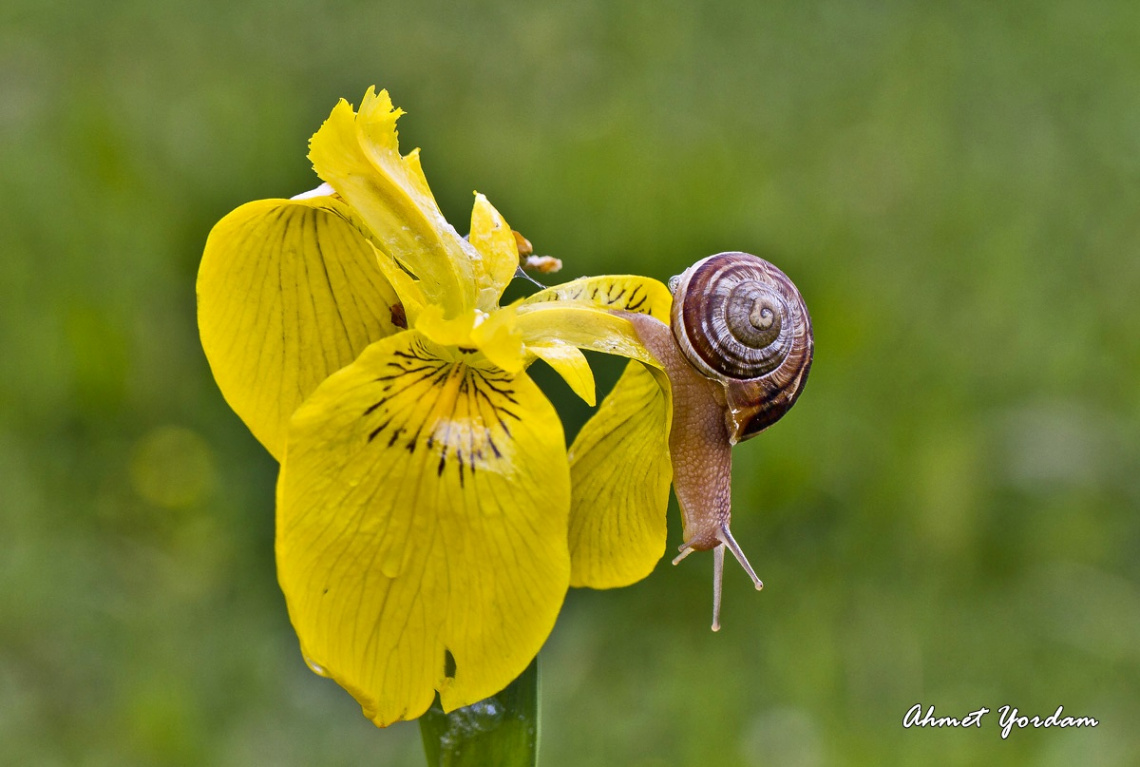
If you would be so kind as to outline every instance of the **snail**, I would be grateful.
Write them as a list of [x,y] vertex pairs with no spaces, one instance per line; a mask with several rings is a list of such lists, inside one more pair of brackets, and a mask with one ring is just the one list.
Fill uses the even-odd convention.
[[812,361],[813,341],[810,318],[802,296],[787,276],[772,264],[756,256],[739,252],[728,252],[706,257],[669,282],[674,296],[670,326],[646,315],[626,314],[646,347],[664,368],[672,389],[673,417],[669,441],[675,493],[682,513],[684,540],[674,565],[695,551],[714,550],[714,598],[712,630],[718,631],[725,549],[730,550],[759,590],[764,586],[730,532],[731,494],[731,446],[770,427],[790,409],[804,388]]

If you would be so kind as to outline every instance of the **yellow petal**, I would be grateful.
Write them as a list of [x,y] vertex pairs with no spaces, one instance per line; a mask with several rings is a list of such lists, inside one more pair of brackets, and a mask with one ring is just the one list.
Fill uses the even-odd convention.
[[566,382],[574,392],[592,407],[596,404],[595,381],[589,364],[584,355],[577,347],[560,343],[530,344],[527,349],[552,367]]
[[572,502],[570,540],[572,559],[572,585],[605,588],[629,585],[649,574],[664,551],[666,536],[665,515],[672,472],[669,460],[668,437],[671,414],[668,384],[658,362],[644,346],[624,312],[644,314],[668,323],[673,298],[664,284],[646,277],[620,275],[583,278],[546,289],[527,298],[518,306],[518,326],[531,350],[538,345],[570,345],[626,356],[641,362],[631,362],[619,382],[580,432],[570,450],[572,469]]
[[378,266],[385,279],[392,285],[404,308],[407,327],[412,327],[419,313],[423,308],[427,301],[420,286],[420,282],[411,276],[403,269],[387,254],[370,242]]
[[659,364],[640,341],[631,323],[616,312],[628,312],[649,315],[668,323],[672,299],[666,287],[657,280],[635,276],[602,276],[576,280],[541,291],[527,298],[518,305],[518,327],[527,344],[567,343],[578,347],[629,357],[659,368]]
[[481,266],[479,278],[479,307],[487,312],[497,306],[502,293],[517,271],[519,264],[519,256],[517,242],[513,232],[499,213],[482,194],[476,194],[476,199],[472,212],[469,240],[481,257]]
[[572,562],[571,585],[598,588],[627,586],[647,576],[664,553],[666,541],[666,511],[672,474],[668,446],[671,410],[666,387],[658,380],[654,371],[633,360],[592,418],[583,426],[570,449],[572,493],[570,544]]
[[610,310],[618,310],[650,315],[668,324],[673,299],[666,285],[655,279],[633,275],[605,275],[594,277],[584,277],[545,289],[530,296],[523,301],[523,305],[534,305],[555,302],[582,304]]
[[222,219],[209,234],[198,276],[198,318],[203,347],[222,393],[257,438],[279,460],[283,452],[287,422],[296,408],[328,375],[352,361],[370,343],[396,331],[390,308],[398,299],[378,268],[372,249],[344,204],[328,196],[297,200],[264,200],[243,205]]
[[528,362],[520,333],[515,326],[515,311],[513,307],[498,309],[488,314],[477,309],[451,319],[444,318],[441,308],[435,305],[427,305],[421,312],[414,327],[431,341],[443,347],[451,347],[461,355],[455,359],[464,359],[478,365],[482,359],[510,374],[521,372]]
[[382,726],[423,714],[438,689],[445,711],[472,703],[499,691],[527,666],[549,634],[567,589],[570,565],[566,540],[569,500],[569,472],[560,420],[550,404],[525,373],[514,377],[441,358],[442,351],[416,331],[407,331],[369,346],[354,364],[328,378],[295,414],[278,486],[277,556],[280,580],[292,620],[309,662],[353,693],[370,719]]
[[475,317],[475,310],[447,319],[441,306],[430,304],[422,309],[413,327],[437,345],[448,347],[473,347],[475,342],[471,338]]
[[472,332],[472,339],[476,345],[492,364],[512,374],[522,371],[528,362],[522,336],[517,326],[517,313],[514,306],[494,310],[481,322],[476,325]]
[[476,291],[473,264],[477,254],[443,217],[425,180],[416,150],[405,157],[399,154],[396,122],[402,111],[394,108],[386,90],[377,94],[370,88],[362,101],[358,115],[343,99],[311,140],[309,157],[318,175],[331,186],[356,210],[373,234],[378,247],[418,277],[427,299],[444,307],[448,317],[474,308]]
[[533,345],[568,344],[581,348],[629,357],[657,367],[661,366],[641,342],[631,322],[618,314],[588,305],[568,302],[520,306],[518,312],[517,327],[528,347]]

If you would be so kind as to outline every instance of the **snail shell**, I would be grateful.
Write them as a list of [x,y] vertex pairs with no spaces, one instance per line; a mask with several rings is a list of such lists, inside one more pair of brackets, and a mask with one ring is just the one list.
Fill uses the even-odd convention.
[[794,403],[806,384],[814,347],[810,317],[800,292],[784,273],[766,260],[741,252],[728,252],[706,257],[669,282],[674,295],[671,328],[682,353],[701,374],[720,382],[725,386],[726,423],[732,445],[756,435],[780,419]]

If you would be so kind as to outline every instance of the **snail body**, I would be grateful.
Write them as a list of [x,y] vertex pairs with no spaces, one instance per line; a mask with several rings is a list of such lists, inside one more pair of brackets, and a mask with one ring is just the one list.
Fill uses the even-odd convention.
[[644,344],[662,365],[670,382],[674,412],[669,442],[674,474],[673,484],[683,518],[684,542],[674,565],[694,551],[714,550],[714,630],[718,630],[724,555],[726,547],[748,573],[758,590],[764,587],[730,532],[731,504],[731,445],[757,435],[788,412],[805,386],[813,355],[812,325],[802,296],[787,276],[769,262],[747,253],[731,252],[714,255],[699,261],[669,283],[674,297],[670,326],[645,315],[627,314]]

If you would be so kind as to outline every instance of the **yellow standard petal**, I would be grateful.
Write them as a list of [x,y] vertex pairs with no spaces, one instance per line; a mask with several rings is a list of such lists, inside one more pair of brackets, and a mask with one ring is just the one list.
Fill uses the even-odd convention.
[[647,576],[664,553],[666,542],[666,512],[672,475],[668,445],[671,408],[666,387],[641,362],[631,361],[615,386],[577,436],[570,450],[572,485],[572,507],[569,536],[572,561],[571,586],[610,588],[629,585]]
[[443,217],[423,175],[417,150],[402,157],[399,152],[396,122],[402,111],[394,108],[386,90],[377,94],[370,88],[362,101],[358,114],[343,99],[311,140],[309,157],[318,175],[331,186],[357,211],[372,233],[378,246],[420,279],[421,287],[428,300],[441,306],[449,318],[474,307],[476,294],[474,265],[479,255]]
[[346,205],[332,197],[317,197],[301,200],[264,200],[243,205],[219,221],[208,237],[197,280],[199,327],[204,350],[223,395],[259,441],[279,460],[283,454],[287,423],[297,406],[331,373],[350,363],[367,345],[396,331],[390,308],[398,298],[379,270],[371,247]]
[[279,576],[292,620],[310,664],[354,694],[368,717],[381,726],[422,715],[438,690],[446,711],[478,701],[502,689],[528,665],[551,630],[568,586],[569,558],[566,541],[570,488],[563,432],[555,410],[528,377],[464,365],[462,356],[435,345],[413,329],[371,345],[356,362],[325,381],[295,414],[278,486],[277,552]]
[[514,234],[503,218],[483,194],[477,194],[472,213],[469,240],[480,256],[479,271],[479,290],[478,307],[487,312],[497,306],[500,297],[519,267],[519,255],[517,241]]

